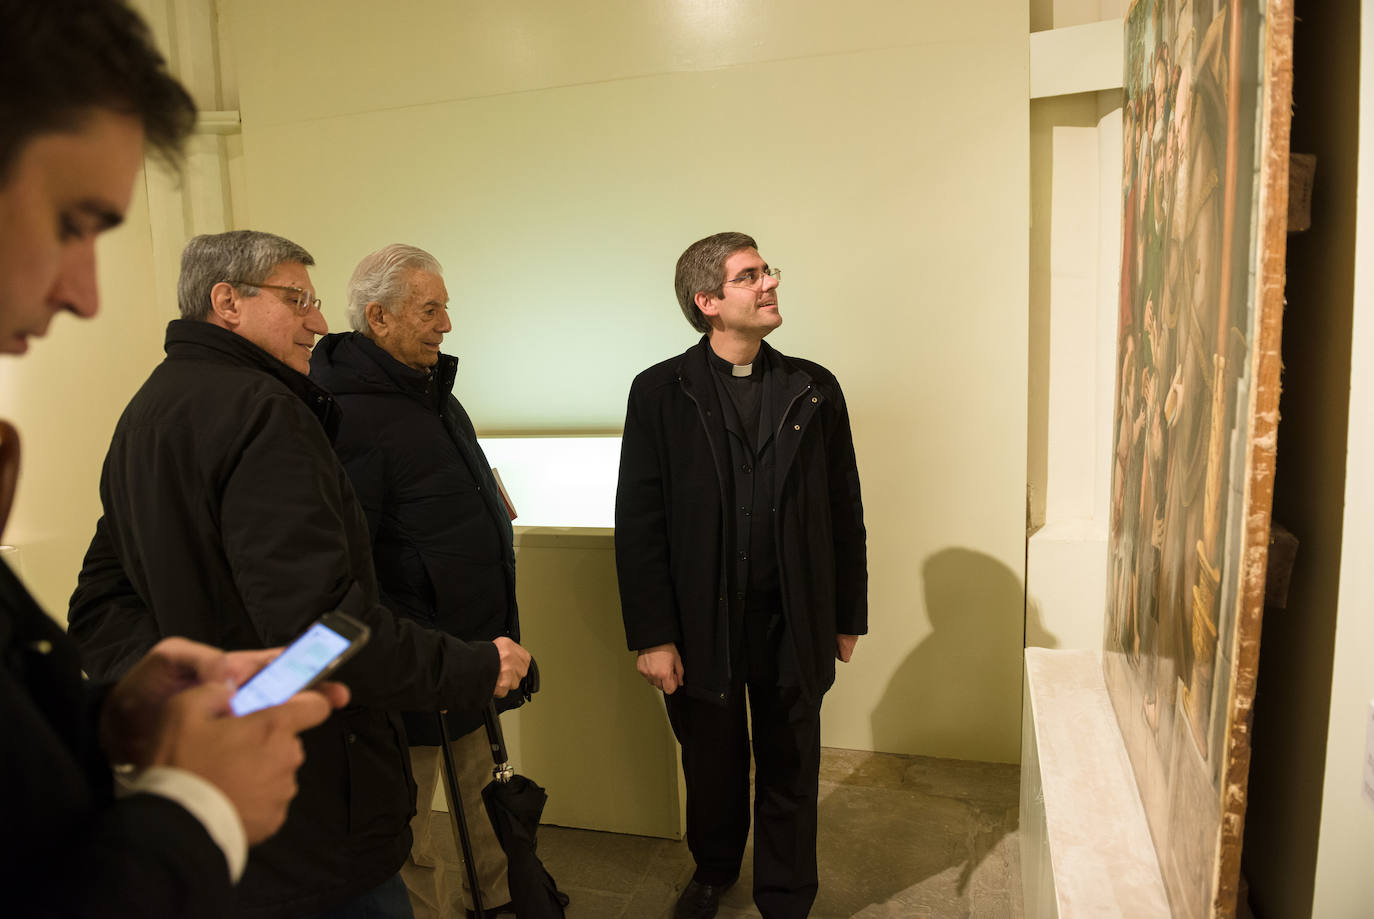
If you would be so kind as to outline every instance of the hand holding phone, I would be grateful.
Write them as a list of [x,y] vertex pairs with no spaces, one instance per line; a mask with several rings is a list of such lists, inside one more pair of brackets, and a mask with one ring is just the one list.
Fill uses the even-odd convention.
[[369,638],[370,630],[366,625],[338,611],[326,614],[239,689],[229,701],[235,715],[243,715],[285,702],[298,692],[316,684],[359,650]]
[[240,717],[232,716],[230,689],[225,683],[207,683],[184,691],[170,700],[160,726],[157,749],[152,764],[169,766],[194,774],[218,788],[237,812],[250,846],[264,840],[280,828],[298,788],[296,774],[305,757],[299,734],[324,722],[346,695],[339,684],[322,684],[322,692],[297,693],[278,705]]

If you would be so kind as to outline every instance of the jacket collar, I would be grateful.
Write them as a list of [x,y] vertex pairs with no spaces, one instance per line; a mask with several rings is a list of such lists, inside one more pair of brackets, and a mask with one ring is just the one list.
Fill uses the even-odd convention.
[[[776,377],[782,392],[789,394],[797,393],[812,381],[808,373],[795,365],[783,354],[770,346],[766,341],[761,341],[759,354],[755,358],[755,363],[764,362]],[[679,380],[700,388],[712,382],[709,376],[712,371],[709,360],[710,356],[709,336],[703,335],[699,342],[682,354],[676,367],[676,374]]]
[[417,370],[403,364],[361,332],[327,334],[317,344],[311,358],[311,379],[337,395],[374,394],[402,394],[410,396],[431,409],[437,408],[451,395],[459,359],[443,353],[432,371]]
[[[769,403],[769,425],[776,425],[813,383],[811,375],[765,342],[761,342],[759,355],[754,359],[766,361],[769,371],[765,378],[765,398]],[[711,374],[715,373],[708,361],[709,338],[704,335],[698,344],[684,352],[676,366],[677,383],[695,400],[706,398],[719,409],[720,404]],[[776,487],[781,488],[796,452],[797,440],[791,436],[778,443]],[[708,435],[718,477],[724,490],[729,459],[723,440],[712,436],[708,427]]]
[[207,360],[259,370],[273,377],[304,402],[319,420],[332,440],[339,424],[339,410],[332,396],[305,376],[274,357],[244,337],[214,324],[200,320],[178,319],[170,322],[167,329],[164,347],[169,359],[192,359]]
[[417,370],[402,363],[371,339],[359,332],[353,332],[351,342],[362,356],[369,360],[397,389],[423,400],[432,380],[434,390],[439,402],[452,393],[459,359],[440,352],[438,361],[432,371]]
[[697,344],[688,349],[680,358],[676,368],[676,373],[678,380],[696,390],[712,382],[709,375],[711,371],[709,360],[710,353],[709,336],[704,334]]

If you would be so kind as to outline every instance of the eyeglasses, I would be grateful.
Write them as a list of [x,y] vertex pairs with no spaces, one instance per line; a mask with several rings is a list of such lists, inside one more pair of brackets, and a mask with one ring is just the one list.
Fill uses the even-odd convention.
[[723,286],[727,286],[757,290],[761,288],[765,278],[770,277],[779,281],[782,273],[781,268],[765,268],[761,269],[751,269],[747,270],[735,278],[725,282]]
[[233,280],[227,282],[239,286],[258,288],[266,288],[284,292],[280,299],[299,315],[303,315],[313,308],[320,308],[322,301],[307,290],[293,286],[279,285]]

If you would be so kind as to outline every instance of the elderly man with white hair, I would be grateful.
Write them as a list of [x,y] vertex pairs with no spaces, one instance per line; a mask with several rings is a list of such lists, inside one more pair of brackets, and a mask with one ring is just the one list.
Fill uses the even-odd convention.
[[[311,379],[332,393],[343,413],[335,446],[368,518],[382,602],[394,612],[469,641],[519,637],[511,521],[468,414],[453,393],[458,360],[439,351],[450,328],[447,291],[437,259],[412,245],[392,244],[361,259],[348,285],[348,314],[352,332],[324,336],[311,358]],[[434,711],[405,713],[413,769],[419,789],[412,855],[403,872],[417,916],[453,916],[474,906],[464,878],[437,861],[430,837],[431,802],[437,781],[440,737]],[[489,779],[492,762],[479,710],[449,709],[446,718],[466,812],[483,815],[480,791]],[[470,820],[476,875],[488,913],[509,910],[505,857],[487,819]],[[516,692],[502,702],[508,708],[520,703]]]

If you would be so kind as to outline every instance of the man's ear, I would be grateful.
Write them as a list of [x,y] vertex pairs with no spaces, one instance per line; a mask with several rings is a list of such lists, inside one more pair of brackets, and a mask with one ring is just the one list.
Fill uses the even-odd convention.
[[718,315],[719,311],[719,300],[708,292],[697,292],[694,297],[694,301],[698,309],[705,315],[709,317],[714,317]]
[[233,331],[242,321],[242,313],[233,286],[224,280],[213,285],[210,293],[211,307],[209,320]]
[[379,301],[370,301],[365,308],[365,316],[369,329],[369,338],[380,339],[385,337],[389,329],[387,321],[388,315],[385,309]]

